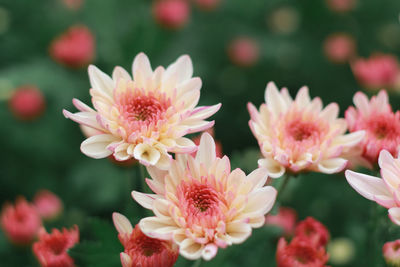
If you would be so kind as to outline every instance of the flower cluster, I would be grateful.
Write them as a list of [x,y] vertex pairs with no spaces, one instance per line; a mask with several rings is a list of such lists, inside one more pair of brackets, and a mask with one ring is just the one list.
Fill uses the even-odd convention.
[[62,201],[54,194],[47,190],[41,190],[36,193],[33,203],[29,203],[24,197],[18,197],[14,205],[7,203],[3,206],[1,213],[1,225],[6,235],[13,243],[21,245],[28,245],[35,239],[42,224],[42,220],[48,220],[53,219],[62,212]]
[[321,223],[310,217],[307,218],[307,219],[299,223],[296,228],[294,237],[289,244],[287,242],[284,237],[281,237],[278,243],[276,255],[277,263],[277,267],[324,267],[327,262],[329,257],[326,252],[325,247],[329,239],[329,232]]
[[347,171],[346,175],[349,182],[362,195],[388,208],[393,221],[400,224],[400,205],[397,200],[400,173],[392,156],[397,152],[400,129],[399,115],[391,110],[386,92],[382,91],[369,101],[364,94],[358,93],[353,97],[356,108],[350,107],[346,112],[346,119],[338,118],[339,106],[334,102],[324,108],[320,98],[311,99],[307,87],[302,87],[293,100],[286,88],[279,90],[273,82],[268,83],[265,93],[265,102],[258,110],[252,103],[247,104],[250,115],[249,126],[258,142],[263,157],[258,161],[259,167],[247,175],[240,169],[231,170],[229,157],[223,156],[220,144],[216,144],[212,136],[206,132],[192,139],[183,136],[194,132],[210,131],[215,122],[206,120],[220,109],[220,105],[196,107],[200,98],[201,79],[193,76],[192,60],[187,56],[182,56],[167,68],[159,67],[153,70],[146,55],[141,53],[133,60],[132,75],[120,67],[115,67],[111,78],[94,66],[89,66],[89,72],[93,109],[75,98],[72,102],[79,111],[74,114],[64,109],[64,115],[80,124],[87,138],[81,145],[82,152],[92,158],[103,158],[111,156],[118,161],[133,159],[146,166],[150,177],[145,181],[153,193],[132,192],[132,196],[141,206],[152,211],[154,216],[143,218],[134,228],[124,215],[113,213],[113,221],[124,249],[120,256],[123,267],[142,266],[173,266],[179,254],[188,259],[211,259],[215,257],[219,249],[244,242],[251,234],[253,229],[268,224],[274,224],[282,227],[286,237],[294,236],[289,244],[283,236],[279,241],[276,257],[279,267],[307,266],[324,267],[328,259],[325,248],[329,239],[329,232],[321,223],[310,217],[296,225],[297,215],[294,210],[281,208],[277,216],[267,215],[275,203],[277,192],[275,188],[267,185],[268,176],[275,178],[282,176],[312,171],[330,174],[339,172],[349,166],[365,165],[371,167],[375,164],[380,153],[379,163],[384,180]]

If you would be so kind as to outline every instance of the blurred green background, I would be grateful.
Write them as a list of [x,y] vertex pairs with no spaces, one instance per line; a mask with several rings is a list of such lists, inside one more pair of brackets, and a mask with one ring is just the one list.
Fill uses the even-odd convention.
[[[322,48],[324,39],[334,32],[347,32],[356,40],[358,55],[366,57],[375,51],[400,55],[400,27],[399,22],[400,0],[361,0],[354,9],[345,13],[332,12],[323,0],[223,0],[215,10],[205,13],[190,2],[190,19],[182,29],[173,31],[165,29],[155,22],[151,12],[152,1],[148,0],[86,0],[80,10],[69,10],[58,0],[0,0],[0,89],[5,90],[25,84],[33,84],[39,87],[45,95],[47,106],[44,115],[31,122],[17,120],[10,112],[6,100],[0,103],[0,146],[1,150],[0,173],[0,202],[13,201],[17,195],[24,195],[29,201],[39,189],[46,188],[61,196],[66,210],[61,218],[45,227],[80,225],[82,243],[71,252],[80,266],[120,266],[119,253],[122,249],[110,220],[113,211],[123,212],[135,223],[144,215],[137,204],[131,199],[127,184],[134,182],[131,189],[140,187],[139,174],[136,169],[117,166],[107,159],[97,160],[88,158],[80,152],[79,147],[84,138],[77,124],[63,118],[62,109],[74,110],[71,101],[74,97],[89,103],[89,81],[86,69],[70,69],[53,62],[47,49],[54,38],[74,24],[84,24],[93,32],[96,42],[96,56],[93,63],[109,75],[117,64],[130,70],[134,56],[142,51],[148,55],[154,68],[159,65],[166,66],[183,54],[189,54],[193,60],[195,76],[202,77],[203,83],[200,105],[209,105],[221,102],[223,107],[215,116],[215,136],[222,144],[224,153],[230,156],[234,167],[241,167],[248,172],[255,168],[258,157],[257,143],[248,126],[249,116],[245,105],[250,101],[257,106],[263,102],[266,83],[274,80],[279,87],[288,87],[293,96],[302,85],[309,85],[311,96],[320,96],[325,103],[338,102],[341,108],[341,116],[352,101],[353,94],[361,89],[352,74],[349,64],[333,64],[325,57]],[[311,215],[329,227],[332,238],[347,237],[355,245],[355,256],[343,266],[384,266],[381,249],[384,242],[400,238],[400,232],[388,219],[385,210],[359,196],[347,183],[342,173],[336,175],[310,174],[299,177],[290,184],[283,200],[284,205],[295,208],[301,220]],[[275,249],[280,230],[271,227],[254,230],[252,237],[243,244],[220,251],[215,259],[201,266],[275,266]],[[253,66],[244,68],[231,63],[227,54],[227,48],[231,41],[238,36],[248,36],[257,42],[260,50],[258,60]],[[18,248],[10,244],[0,231],[0,266],[38,266],[29,248]],[[391,92],[390,101],[396,111],[400,106],[400,96]],[[382,214],[377,222],[370,219],[372,211]],[[190,266],[189,261],[179,258],[177,266]],[[371,231],[371,224],[380,226],[381,230]],[[289,18],[276,15],[282,9]],[[371,255],[369,246],[374,246],[375,252]],[[278,23],[287,22],[289,27]]]

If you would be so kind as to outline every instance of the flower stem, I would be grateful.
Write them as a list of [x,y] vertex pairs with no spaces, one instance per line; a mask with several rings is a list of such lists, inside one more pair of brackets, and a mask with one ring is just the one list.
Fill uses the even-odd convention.
[[192,267],[200,267],[202,260],[200,257],[199,259],[195,261],[192,265]]
[[281,184],[278,189],[278,193],[277,202],[282,200],[282,196],[285,189],[291,177],[291,175],[287,175],[289,174],[285,175],[283,179],[284,179],[282,183]]
[[139,164],[139,172],[140,178],[139,176],[140,181],[140,185],[141,189],[142,192],[147,193],[149,192],[145,179],[146,173],[145,166],[141,164]]

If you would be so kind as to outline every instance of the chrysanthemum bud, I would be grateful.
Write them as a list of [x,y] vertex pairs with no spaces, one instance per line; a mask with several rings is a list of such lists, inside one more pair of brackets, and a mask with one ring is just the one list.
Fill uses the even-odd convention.
[[36,87],[31,85],[25,85],[16,89],[9,100],[9,107],[12,113],[18,118],[22,120],[33,120],[39,117],[44,112],[45,108],[45,100],[43,95],[40,90]]
[[307,217],[306,219],[302,221],[296,226],[295,233],[296,236],[310,241],[314,246],[318,247],[322,247],[326,245],[329,240],[329,233],[327,229],[323,224],[311,217]]
[[62,202],[58,196],[57,196],[53,193],[47,190],[42,190],[38,192],[37,192],[34,198],[34,204],[40,215],[43,219],[48,219],[50,220],[55,218],[62,212],[63,206]]
[[386,242],[383,247],[383,254],[384,258],[388,265],[398,267],[396,266],[400,266],[400,239],[390,242]]
[[188,2],[184,0],[159,0],[154,2],[153,7],[153,15],[156,21],[162,26],[169,29],[178,29],[183,27],[187,22],[189,18],[190,12],[190,8]]
[[33,251],[41,266],[44,267],[75,267],[74,261],[68,254],[68,249],[72,248],[75,244],[79,242],[79,230],[76,225],[69,230],[63,228],[61,232],[57,229],[53,229],[51,233],[47,233],[45,229],[41,227],[39,234],[39,240],[33,244]]
[[320,267],[325,267],[329,257],[326,253],[324,247],[315,247],[313,243],[308,239],[304,239],[300,237],[296,237],[288,244],[283,237],[279,239],[276,255],[277,267],[292,267],[297,266]]
[[228,55],[231,61],[238,66],[247,67],[253,66],[259,59],[259,47],[257,42],[253,39],[246,37],[241,37],[234,40],[229,44],[228,49]]
[[77,25],[70,28],[59,36],[51,43],[50,50],[50,54],[53,59],[57,62],[63,65],[73,68],[78,68],[86,66],[93,61],[94,56],[95,52],[95,42],[94,37],[90,30],[85,26]]
[[331,62],[336,63],[345,63],[349,61],[355,54],[356,48],[354,38],[347,34],[341,33],[337,33],[328,36],[324,42],[324,47],[323,47],[325,55]]
[[34,206],[30,204],[23,197],[19,197],[16,201],[15,205],[9,204],[5,204],[2,210],[1,215],[1,225],[6,235],[10,240],[12,242],[19,245],[27,245],[31,243],[36,236],[40,228],[42,223],[39,215],[37,211]]

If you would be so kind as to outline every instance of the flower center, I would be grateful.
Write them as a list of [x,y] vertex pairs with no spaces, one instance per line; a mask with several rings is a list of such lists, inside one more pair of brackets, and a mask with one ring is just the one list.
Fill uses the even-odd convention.
[[296,247],[296,249],[294,251],[294,258],[300,263],[305,264],[310,263],[314,261],[314,252],[311,248],[305,247]]
[[60,237],[54,238],[56,237],[52,237],[49,241],[48,239],[47,245],[49,248],[54,254],[55,255],[59,255],[63,253],[66,249],[67,244],[67,240],[64,238]]
[[153,254],[157,254],[161,252],[163,248],[163,246],[160,240],[154,239],[143,235],[136,239],[135,241],[137,245],[137,246],[141,252],[141,254],[147,257],[149,257],[153,255]]
[[211,209],[218,204],[219,201],[217,192],[212,188],[207,185],[199,184],[194,184],[187,187],[185,197],[189,205],[189,206],[193,207],[193,211],[197,213],[202,213],[207,211]]
[[140,121],[147,122],[147,124],[158,119],[162,114],[165,110],[165,106],[157,99],[153,96],[140,95],[140,96],[126,98],[120,106],[120,112],[126,121],[133,123]]
[[381,114],[382,115],[374,116],[368,123],[368,127],[370,132],[378,139],[395,139],[399,136],[400,132],[400,128],[396,120],[391,115],[389,119],[388,116]]
[[315,137],[319,135],[319,128],[314,124],[316,123],[308,122],[304,122],[296,120],[290,123],[286,126],[286,130],[289,136],[294,140],[298,142],[301,142]]

